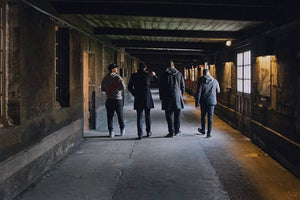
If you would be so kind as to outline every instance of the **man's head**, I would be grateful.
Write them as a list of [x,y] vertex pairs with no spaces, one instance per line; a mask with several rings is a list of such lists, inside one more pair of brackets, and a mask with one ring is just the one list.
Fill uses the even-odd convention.
[[117,72],[117,70],[119,66],[116,64],[110,64],[108,67],[109,72]]
[[210,75],[209,69],[204,69],[203,71],[203,75]]
[[145,63],[144,62],[140,62],[139,65],[139,70],[145,70],[147,67]]
[[169,66],[172,68],[175,68],[174,62],[170,60],[169,62]]

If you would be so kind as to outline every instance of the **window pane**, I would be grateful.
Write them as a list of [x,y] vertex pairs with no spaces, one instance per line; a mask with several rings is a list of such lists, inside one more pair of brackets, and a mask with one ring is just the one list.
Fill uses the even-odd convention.
[[242,81],[244,82],[244,89],[243,87],[244,93],[248,93],[247,89],[248,85],[247,87],[247,81],[246,80]]
[[3,38],[3,30],[1,27],[0,32],[0,50],[3,50],[3,40],[2,42]]
[[[2,72],[0,72],[0,99],[2,99]],[[1,107],[1,106],[0,105],[0,107]]]
[[244,79],[251,79],[251,68],[248,64],[247,66],[244,66]]
[[192,81],[196,80],[195,79],[195,77],[194,68],[191,69],[192,75]]
[[237,90],[238,92],[251,93],[251,51],[245,51],[245,52],[237,54]]
[[237,65],[240,66],[243,64],[243,55],[244,54],[240,53],[238,54],[237,55]]
[[2,57],[3,53],[0,49],[0,72],[2,72]]
[[244,93],[246,93],[250,94],[251,92],[251,80],[244,80]]
[[238,79],[242,79],[243,77],[243,67],[237,67],[237,77]]
[[243,92],[243,81],[240,79],[238,79],[237,82],[237,91],[239,92]]
[[70,44],[69,43],[70,39],[69,30],[68,28],[57,28],[56,26],[57,31],[56,38],[57,43],[56,46],[57,49],[56,54],[56,67],[55,65],[56,71],[56,99],[61,107],[68,107],[69,105],[69,48]]
[[250,65],[251,63],[251,55],[250,51],[246,51],[245,53],[244,51],[244,65]]
[[0,96],[2,96],[2,72],[0,72]]
[[1,6],[0,11],[0,116],[3,116],[2,110],[3,100],[3,92],[2,88],[3,82],[2,83],[3,79],[3,75],[4,77],[3,72],[2,60],[3,52],[2,53],[3,46],[3,26],[2,28],[3,21],[2,23],[3,18],[2,16],[3,12],[3,8]]
[[0,27],[2,27],[2,18],[3,8],[0,8],[0,17],[1,15],[0,20]]

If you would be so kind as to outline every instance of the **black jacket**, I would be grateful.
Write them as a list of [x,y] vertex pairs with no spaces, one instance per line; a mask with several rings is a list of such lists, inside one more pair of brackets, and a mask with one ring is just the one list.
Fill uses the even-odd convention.
[[132,74],[128,85],[128,89],[133,96],[135,97],[134,100],[134,107],[135,111],[137,109],[154,108],[154,106],[151,92],[150,87],[151,82],[157,81],[157,77],[156,76],[152,76],[152,74],[147,71],[143,70],[138,70],[137,73]]
[[162,104],[162,110],[172,110],[185,108],[184,107],[183,95],[185,90],[185,85],[183,76],[177,69],[173,68],[167,68],[165,72],[161,75],[159,83],[159,93]]
[[218,81],[211,76],[210,75],[207,75],[203,76],[198,79],[196,95],[195,96],[195,106],[197,107],[200,105],[198,104],[203,104],[205,106],[209,106],[216,105],[217,103],[216,93],[220,93],[220,89]]

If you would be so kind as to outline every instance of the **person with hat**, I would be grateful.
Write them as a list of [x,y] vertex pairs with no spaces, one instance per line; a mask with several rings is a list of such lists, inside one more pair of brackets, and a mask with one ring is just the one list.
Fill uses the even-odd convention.
[[115,112],[116,112],[118,119],[120,131],[120,135],[123,136],[125,133],[125,126],[123,118],[124,95],[125,85],[123,80],[121,76],[117,74],[118,72],[118,65],[116,64],[110,64],[108,67],[109,72],[106,74],[102,81],[101,87],[101,91],[106,93],[106,100],[105,105],[107,113],[107,124],[110,138],[115,136],[113,129],[113,117]]

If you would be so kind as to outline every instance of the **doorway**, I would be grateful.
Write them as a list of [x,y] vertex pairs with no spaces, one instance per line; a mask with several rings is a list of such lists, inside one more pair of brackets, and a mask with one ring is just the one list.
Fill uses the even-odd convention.
[[83,127],[83,131],[85,131],[89,130],[89,120],[90,116],[89,109],[89,54],[88,52],[84,52],[83,55],[83,119],[84,123]]
[[249,118],[251,115],[251,79],[252,75],[251,58],[251,51],[245,51],[237,54],[237,96],[236,101],[237,121],[237,129],[242,132],[247,136],[249,136],[249,131],[250,123]]
[[83,57],[83,109],[84,127],[84,131],[90,130],[91,129],[95,129],[96,125],[96,108],[95,104],[96,100],[96,92],[95,83],[96,79],[95,66],[95,54],[93,53],[88,52],[84,52]]

